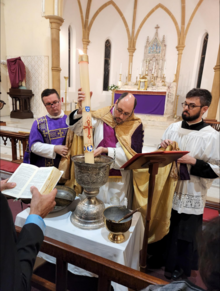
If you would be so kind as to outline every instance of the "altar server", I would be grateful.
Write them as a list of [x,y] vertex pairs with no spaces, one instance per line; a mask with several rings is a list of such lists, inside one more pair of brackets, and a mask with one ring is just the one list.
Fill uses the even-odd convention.
[[58,168],[61,157],[67,155],[68,149],[65,145],[65,140],[68,127],[66,124],[66,116],[61,108],[61,101],[59,95],[55,89],[45,89],[41,95],[41,99],[47,110],[47,115],[37,119],[34,122],[30,133],[28,147],[25,153],[24,160],[25,163],[29,163],[41,167],[45,167],[54,166]]
[[[101,154],[105,154],[114,159],[113,167],[110,171],[110,176],[108,181],[105,185],[101,187],[97,198],[101,199],[104,202],[109,203],[111,198],[116,195],[122,202],[124,197],[128,196],[128,200],[131,204],[131,195],[133,190],[132,185],[132,175],[131,171],[120,170],[120,167],[127,162],[128,158],[125,151],[129,151],[132,155],[142,152],[143,134],[143,126],[140,118],[134,115],[134,111],[136,104],[136,98],[129,92],[127,93],[123,93],[113,106],[108,106],[93,112],[92,113],[92,125],[94,129],[94,156],[97,156]],[[81,108],[72,112],[67,120],[68,124],[77,136],[83,136],[83,127],[81,115],[83,110]],[[79,88],[78,99],[79,107],[86,96]]]
[[202,228],[203,213],[205,205],[207,191],[210,187],[214,179],[219,177],[219,166],[220,162],[219,153],[219,140],[220,136],[218,132],[209,125],[204,122],[202,118],[203,114],[207,111],[211,103],[212,97],[210,91],[203,89],[193,89],[187,93],[185,101],[182,104],[183,110],[182,115],[183,121],[177,122],[170,125],[165,132],[162,138],[161,146],[165,147],[174,141],[178,143],[180,149],[184,151],[189,151],[189,153],[178,160],[178,162],[187,165],[190,175],[190,180],[179,181],[174,194],[171,218],[170,232],[166,238],[167,242],[166,258],[165,263],[165,273],[168,278],[172,276],[175,280],[184,272],[186,276],[190,276],[192,270],[197,269],[197,247],[195,237],[198,230]]

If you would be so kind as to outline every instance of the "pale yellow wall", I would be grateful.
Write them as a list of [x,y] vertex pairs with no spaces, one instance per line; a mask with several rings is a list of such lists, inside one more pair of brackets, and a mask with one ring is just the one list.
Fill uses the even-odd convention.
[[[51,51],[50,28],[49,21],[42,16],[42,0],[22,0],[22,2],[18,0],[6,0],[4,5],[1,3],[1,24],[1,59],[5,60],[9,56],[13,57],[24,56],[38,56],[40,55],[49,56],[49,87],[51,87]],[[7,79],[7,68],[1,65],[2,77],[1,87],[2,93],[1,99],[7,100],[7,94],[9,87]],[[1,115],[9,114],[8,110],[2,110]]]

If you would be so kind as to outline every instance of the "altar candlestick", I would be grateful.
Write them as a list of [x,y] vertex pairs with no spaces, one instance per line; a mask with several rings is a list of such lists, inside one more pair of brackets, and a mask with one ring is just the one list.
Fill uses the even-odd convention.
[[85,163],[90,163],[90,164],[94,163],[94,159],[93,140],[92,124],[91,111],[90,88],[89,84],[89,80],[88,59],[88,55],[84,54],[80,51],[79,59],[80,79],[80,83],[82,90],[85,94],[85,99],[82,103],[82,111],[83,129],[84,149]]

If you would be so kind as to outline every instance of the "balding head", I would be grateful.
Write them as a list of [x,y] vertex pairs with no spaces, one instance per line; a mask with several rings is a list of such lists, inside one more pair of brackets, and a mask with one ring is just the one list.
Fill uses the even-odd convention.
[[137,104],[136,99],[133,94],[129,93],[123,93],[115,103],[115,109],[117,110],[114,110],[114,120],[119,124],[125,121],[133,112],[133,111]]

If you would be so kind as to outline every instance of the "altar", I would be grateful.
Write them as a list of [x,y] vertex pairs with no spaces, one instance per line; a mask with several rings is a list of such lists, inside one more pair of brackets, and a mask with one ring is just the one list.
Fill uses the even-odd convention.
[[136,90],[128,90],[130,89],[125,90],[121,89],[122,90],[116,90],[114,94],[114,103],[119,98],[122,93],[127,92],[132,93],[135,97],[137,101],[137,105],[134,111],[134,113],[139,114],[147,114],[160,115],[164,115],[166,98],[166,90],[162,91],[158,91],[142,90],[144,91]]
[[141,119],[143,119],[141,115],[151,115],[155,116],[155,121],[159,116],[164,117],[164,121],[173,116],[174,108],[176,85],[175,81],[167,86],[163,87],[162,86],[156,89],[152,90],[152,88],[145,90],[138,90],[136,86],[125,86],[119,89],[114,91],[113,101],[115,102],[120,96],[122,93],[127,92],[132,93],[135,97],[137,101],[137,105],[134,111]]
[[[45,236],[49,237],[54,239],[105,258],[139,271],[139,252],[142,247],[144,228],[141,214],[138,212],[133,215],[132,224],[128,232],[125,233],[125,241],[120,244],[111,243],[108,239],[108,231],[105,227],[94,230],[86,230],[75,227],[70,221],[70,217],[72,213],[70,210],[76,201],[74,201],[66,210],[51,214],[50,214],[44,219],[46,226]],[[15,226],[23,227],[30,210],[29,207],[17,215],[15,222]],[[79,275],[89,276],[93,276],[95,275],[68,263],[68,270],[72,273]],[[56,264],[56,258],[43,253],[39,252],[38,256],[51,263]],[[121,285],[111,282],[115,291],[127,291],[128,289]]]

